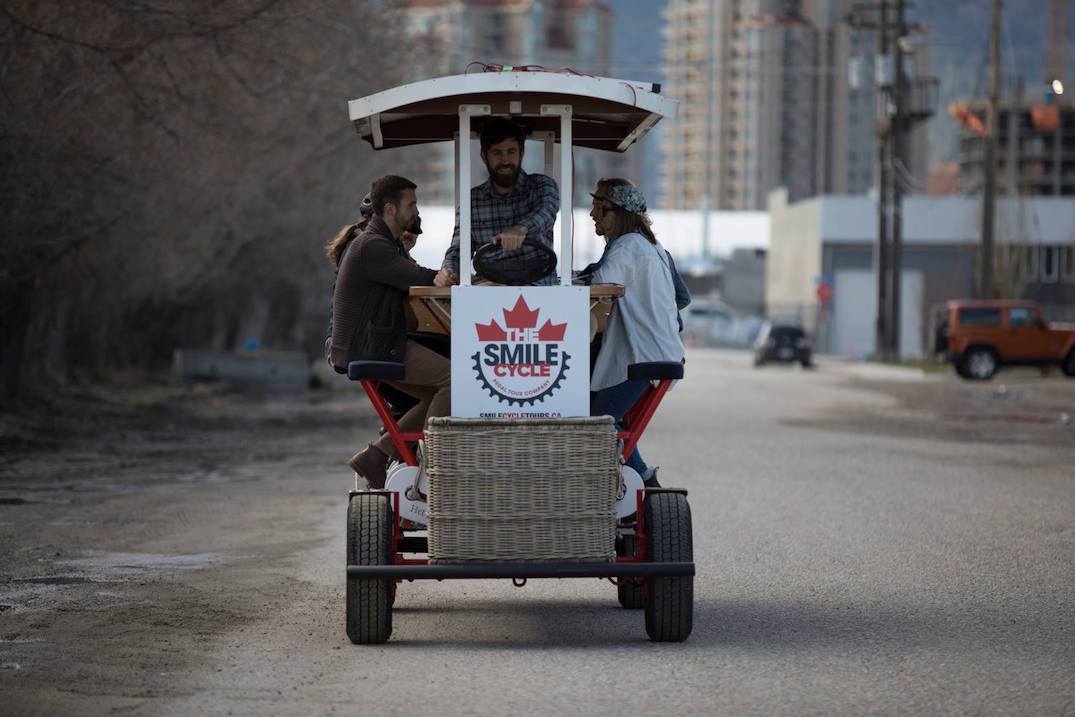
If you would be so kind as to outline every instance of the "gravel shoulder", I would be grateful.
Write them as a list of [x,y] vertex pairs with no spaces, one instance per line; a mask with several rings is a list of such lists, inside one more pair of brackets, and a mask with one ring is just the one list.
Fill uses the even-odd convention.
[[345,505],[348,451],[374,427],[371,413],[351,392],[325,391],[274,399],[202,386],[189,390],[150,385],[105,400],[73,400],[49,416],[3,417],[5,449],[0,471],[0,683],[9,714],[68,714],[155,713],[158,705],[200,689],[191,677],[213,660],[213,638],[227,631],[257,637],[256,626],[265,616],[305,602],[309,586],[299,576],[302,555],[335,537],[316,519],[325,508]]

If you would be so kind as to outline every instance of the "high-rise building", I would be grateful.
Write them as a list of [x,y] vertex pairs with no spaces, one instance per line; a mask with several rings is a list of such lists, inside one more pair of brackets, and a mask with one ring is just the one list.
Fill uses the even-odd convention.
[[[793,200],[819,194],[860,194],[875,185],[877,94],[875,76],[876,32],[855,28],[844,21],[854,3],[850,0],[667,0],[665,34],[666,94],[681,100],[680,118],[667,129],[663,167],[664,206],[697,209],[708,193],[712,209],[765,209],[769,191],[783,185]],[[900,169],[906,185],[924,181],[926,170],[925,132],[920,126],[912,130]],[[921,28],[914,28],[904,37],[907,74],[920,74],[929,69],[928,48]]]
[[[414,78],[419,79],[461,73],[473,62],[521,67],[538,66],[553,71],[565,68],[594,75],[609,76],[611,67],[612,11],[607,5],[596,0],[402,0],[409,35],[413,38]],[[589,192],[601,176],[631,176],[641,152],[629,150],[626,155],[582,149],[575,151],[575,205],[584,205],[590,202]],[[430,158],[423,172],[414,179],[421,187],[423,202],[451,204],[454,200],[454,164],[450,146],[429,150]],[[528,151],[524,166],[527,171],[541,171],[541,151]],[[484,177],[484,171],[479,171],[474,177]]]

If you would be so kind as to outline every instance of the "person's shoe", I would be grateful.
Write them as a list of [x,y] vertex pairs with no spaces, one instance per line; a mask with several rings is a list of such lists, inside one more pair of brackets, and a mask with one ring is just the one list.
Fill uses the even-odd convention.
[[657,475],[658,467],[653,467],[648,470],[646,476],[643,481],[645,487],[650,488],[657,488],[661,487],[657,479]]
[[370,443],[364,450],[356,454],[348,461],[348,465],[368,482],[370,488],[379,490],[384,487],[387,476],[387,466],[389,459],[381,450]]

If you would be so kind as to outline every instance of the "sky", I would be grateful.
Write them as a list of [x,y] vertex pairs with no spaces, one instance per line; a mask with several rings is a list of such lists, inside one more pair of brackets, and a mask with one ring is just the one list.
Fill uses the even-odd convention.
[[660,30],[662,23],[660,12],[665,3],[658,0],[602,0],[614,11],[613,42],[613,74],[624,79],[652,82],[662,82],[661,49],[662,41]]
[[[614,11],[612,53],[612,76],[623,79],[657,83],[662,82],[661,57],[662,40],[660,30],[662,23],[660,12],[665,3],[658,0],[602,0]],[[659,173],[663,135],[662,122],[638,145],[643,154],[643,175],[634,179],[641,187],[646,196],[656,199],[660,196]]]

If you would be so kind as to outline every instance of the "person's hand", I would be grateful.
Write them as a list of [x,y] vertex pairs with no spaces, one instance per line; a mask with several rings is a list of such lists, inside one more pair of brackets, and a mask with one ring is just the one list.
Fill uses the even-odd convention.
[[438,272],[434,278],[434,286],[438,287],[442,287],[454,285],[458,283],[458,275],[443,268]]
[[416,244],[417,240],[417,235],[405,230],[401,236],[401,242],[406,251],[410,252]]
[[522,245],[525,239],[527,231],[526,227],[522,225],[517,225],[493,237],[492,242],[497,243],[506,251],[514,251],[519,249]]

